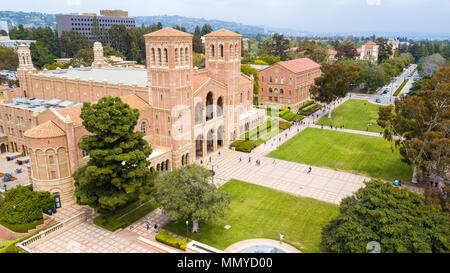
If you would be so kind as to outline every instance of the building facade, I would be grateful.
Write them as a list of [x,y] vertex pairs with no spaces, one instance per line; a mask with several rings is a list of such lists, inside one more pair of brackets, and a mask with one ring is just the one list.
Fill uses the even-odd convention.
[[[60,37],[64,31],[75,31],[87,37],[89,41],[94,41],[92,30],[94,25],[94,18],[97,19],[99,28],[107,31],[114,25],[118,25],[123,24],[127,29],[135,27],[135,18],[131,17],[127,17],[128,13],[124,11],[101,11],[101,15],[99,17],[94,13],[73,14],[63,15],[56,15],[56,20],[58,36]],[[110,44],[109,40],[107,44]]]
[[[167,28],[145,35],[147,62],[147,69],[122,69],[103,66],[104,58],[100,51],[95,53],[93,67],[50,71],[36,71],[32,64],[28,47],[20,46],[18,75],[21,88],[17,92],[21,93],[23,99],[34,100],[38,98],[44,101],[42,107],[32,110],[27,107],[28,114],[24,117],[25,125],[23,135],[24,154],[30,155],[31,177],[33,186],[39,190],[46,190],[58,195],[63,206],[75,202],[72,174],[75,170],[87,163],[89,159],[87,152],[80,149],[77,144],[83,137],[89,134],[82,125],[81,115],[82,101],[95,103],[103,96],[118,96],[131,107],[140,110],[139,119],[135,129],[143,132],[147,141],[153,150],[149,158],[151,171],[173,170],[181,166],[206,157],[211,153],[227,146],[241,135],[264,122],[266,112],[252,107],[253,95],[253,79],[240,72],[241,35],[227,30],[221,30],[205,35],[205,44],[208,51],[206,55],[206,69],[199,70],[193,66],[192,49],[192,35],[170,28]],[[0,103],[0,110],[5,111],[9,105]],[[100,50],[102,45],[97,45],[96,49]],[[22,141],[17,147],[20,151]]]
[[279,62],[259,71],[259,83],[260,87],[259,94],[259,102],[266,105],[277,107],[282,107],[291,109],[295,109],[305,101],[310,99],[310,87],[314,84],[314,80],[321,75],[320,66],[319,64],[307,58],[300,58],[294,60]]
[[363,60],[368,60],[373,62],[377,62],[378,59],[379,47],[377,44],[372,41],[369,41],[361,47],[360,59]]

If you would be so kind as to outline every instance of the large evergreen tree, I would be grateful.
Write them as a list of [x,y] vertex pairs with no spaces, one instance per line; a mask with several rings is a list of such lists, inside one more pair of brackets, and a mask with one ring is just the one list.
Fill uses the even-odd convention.
[[112,209],[125,204],[130,200],[138,195],[144,197],[152,188],[148,157],[152,151],[148,144],[143,138],[143,132],[133,132],[139,116],[139,110],[131,108],[118,97],[104,97],[99,100],[97,104],[84,103],[80,117],[83,119],[83,125],[92,135],[84,137],[78,146],[89,153],[90,159],[87,165],[77,170],[74,174],[76,188],[75,193],[78,203],[88,205],[94,208],[101,208]]
[[201,34],[199,26],[196,26],[193,36],[193,51],[197,53],[202,53],[203,51],[203,45],[201,39]]
[[374,240],[380,244],[382,253],[422,253],[449,252],[449,242],[450,230],[448,214],[443,214],[437,209],[424,203],[424,197],[407,189],[400,189],[382,181],[371,181],[366,183],[366,187],[361,188],[352,196],[342,200],[340,206],[340,215],[322,229],[322,238],[321,247],[324,252],[343,253],[364,253],[369,252],[368,243]]

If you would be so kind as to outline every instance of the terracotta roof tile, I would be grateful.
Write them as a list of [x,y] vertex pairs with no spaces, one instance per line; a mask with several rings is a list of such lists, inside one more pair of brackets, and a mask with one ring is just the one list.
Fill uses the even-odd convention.
[[193,35],[179,30],[172,28],[168,27],[157,31],[146,34],[144,37],[159,37],[157,36],[165,37],[169,36],[178,37],[193,37]]
[[365,45],[372,45],[370,46],[376,45],[376,43],[372,41],[368,41]]
[[45,122],[28,130],[24,132],[24,136],[26,137],[33,138],[45,138],[63,136],[65,135],[65,132],[52,121],[50,120],[49,120]]
[[143,110],[150,109],[150,105],[144,100],[138,96],[134,94],[129,95],[120,97],[122,101],[130,105],[131,108],[134,108],[139,110]]
[[328,55],[337,55],[337,51],[336,50],[328,49]]
[[297,73],[308,70],[316,68],[320,68],[320,64],[317,63],[308,58],[300,58],[288,61],[284,61],[277,63],[295,73]]
[[242,37],[242,35],[232,31],[225,29],[221,29],[204,35],[206,37],[214,37],[218,36],[231,37]]
[[82,104],[79,104],[71,107],[63,108],[56,110],[57,112],[65,118],[66,118],[68,114],[74,123],[74,127],[78,127],[83,125],[82,124],[83,121],[80,116],[81,112]]
[[361,48],[357,48],[356,50],[358,55],[360,55],[362,50]]

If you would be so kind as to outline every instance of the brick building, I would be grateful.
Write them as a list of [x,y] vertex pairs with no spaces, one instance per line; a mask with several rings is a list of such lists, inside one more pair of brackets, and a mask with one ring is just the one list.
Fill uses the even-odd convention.
[[[97,102],[99,98],[107,96],[118,96],[133,108],[139,109],[140,115],[135,129],[144,132],[147,141],[153,150],[149,158],[151,171],[171,170],[205,157],[210,153],[227,146],[240,135],[264,122],[265,116],[264,110],[253,109],[253,80],[240,72],[241,35],[227,30],[221,30],[205,35],[206,61],[206,68],[201,70],[193,67],[192,50],[192,35],[169,27],[161,30],[145,35],[147,62],[147,69],[128,69],[113,68],[104,64],[101,44],[95,47],[93,67],[50,71],[36,71],[31,62],[30,52],[27,46],[23,45],[18,52],[19,58],[18,76],[21,88],[15,92],[22,93],[22,100],[43,100],[41,107],[32,110],[27,104],[24,118],[23,135],[17,149],[30,156],[31,180],[34,188],[51,192],[59,197],[63,206],[74,203],[72,173],[89,160],[88,154],[80,149],[77,144],[88,133],[82,125],[80,115],[82,106],[80,102]],[[7,112],[9,106],[4,103],[0,105],[0,112]],[[7,135],[8,143],[14,136]]]
[[314,84],[314,79],[321,75],[320,66],[319,64],[307,58],[300,58],[294,60],[279,62],[259,71],[259,83],[260,87],[259,94],[259,102],[263,104],[278,107],[284,107],[292,109],[296,108],[311,97],[310,96],[309,88]]

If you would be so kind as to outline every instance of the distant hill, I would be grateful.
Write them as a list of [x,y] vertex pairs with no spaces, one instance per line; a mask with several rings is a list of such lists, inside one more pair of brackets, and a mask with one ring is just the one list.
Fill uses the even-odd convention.
[[24,25],[25,28],[40,27],[45,27],[49,26],[53,28],[56,28],[55,14],[47,14],[36,12],[26,12],[4,11],[0,11],[0,21],[7,21],[9,28],[16,27],[20,24]]

